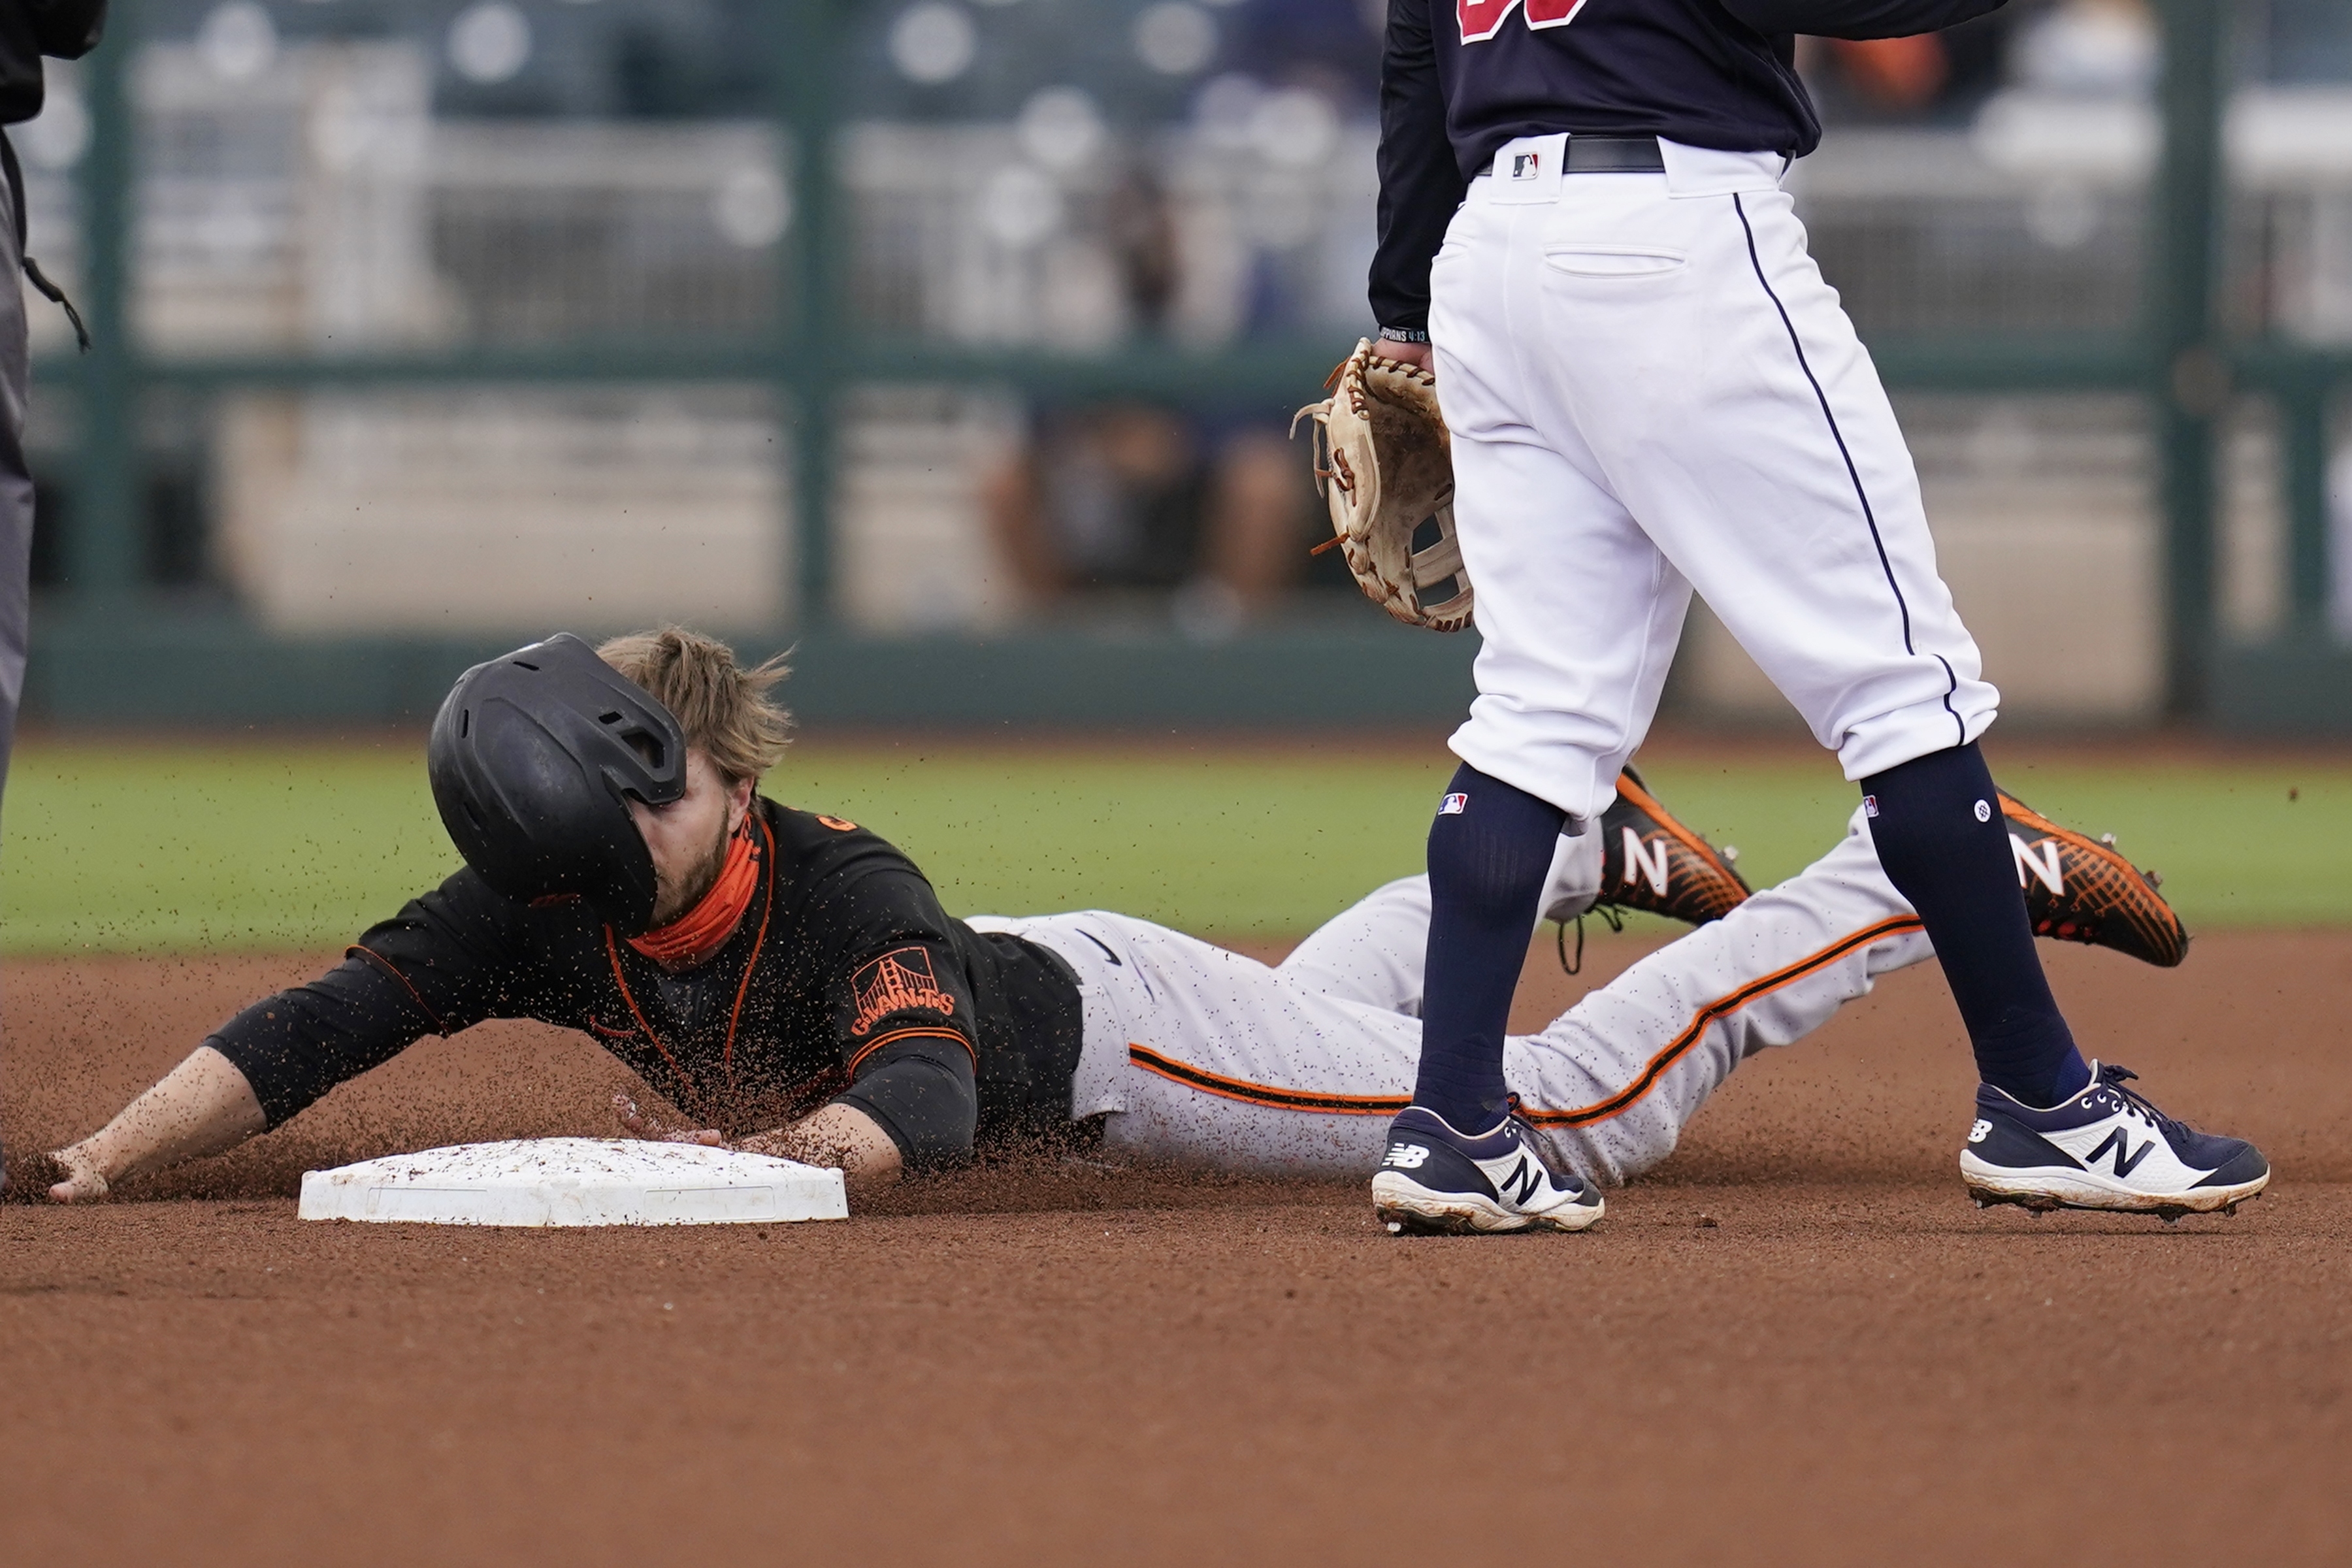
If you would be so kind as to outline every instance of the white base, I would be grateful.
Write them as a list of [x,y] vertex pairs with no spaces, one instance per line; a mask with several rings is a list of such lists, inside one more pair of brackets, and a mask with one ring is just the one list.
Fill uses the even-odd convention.
[[303,1175],[299,1218],[511,1226],[567,1226],[790,1222],[848,1217],[843,1173],[776,1158],[692,1144],[557,1137],[461,1145],[383,1158]]

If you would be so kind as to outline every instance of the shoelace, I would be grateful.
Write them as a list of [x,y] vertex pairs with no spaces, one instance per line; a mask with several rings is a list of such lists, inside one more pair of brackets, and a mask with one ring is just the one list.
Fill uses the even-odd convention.
[[1612,932],[1622,932],[1625,923],[1624,917],[1613,905],[1595,904],[1575,917],[1576,948],[1574,961],[1570,961],[1566,945],[1567,922],[1556,922],[1556,947],[1563,973],[1572,976],[1580,974],[1583,959],[1585,938],[1584,921],[1588,915],[1596,915],[1608,924]]
[[2143,1117],[2162,1132],[2176,1130],[2184,1132],[2194,1131],[2187,1124],[2167,1116],[2139,1093],[2124,1087],[2126,1082],[2139,1078],[2137,1073],[2117,1064],[2102,1063],[2097,1080],[2100,1087],[2109,1089],[2135,1114]]
[[1585,1185],[1583,1178],[1572,1172],[1563,1173],[1555,1168],[1543,1151],[1532,1124],[1526,1120],[1521,1098],[1517,1091],[1507,1091],[1507,1124],[1516,1124],[1523,1148],[1545,1172],[1553,1184],[1566,1184],[1570,1189],[1581,1191]]

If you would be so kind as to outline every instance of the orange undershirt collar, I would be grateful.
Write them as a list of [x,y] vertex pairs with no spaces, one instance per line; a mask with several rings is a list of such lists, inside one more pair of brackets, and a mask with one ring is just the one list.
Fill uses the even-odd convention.
[[633,949],[669,969],[690,968],[709,959],[725,944],[744,917],[758,884],[758,858],[747,826],[733,837],[716,883],[697,905],[676,921],[627,941]]

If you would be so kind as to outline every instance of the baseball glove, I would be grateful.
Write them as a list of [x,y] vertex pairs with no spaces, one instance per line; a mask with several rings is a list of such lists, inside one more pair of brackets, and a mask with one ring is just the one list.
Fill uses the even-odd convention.
[[[1316,483],[1329,510],[1336,536],[1316,551],[1338,546],[1363,592],[1398,621],[1446,632],[1460,631],[1472,620],[1473,594],[1454,534],[1449,436],[1439,410],[1433,372],[1387,358],[1365,339],[1326,383],[1333,395],[1299,410],[1293,422],[1313,419]],[[1414,533],[1433,518],[1439,538],[1415,551]],[[1427,593],[1451,584],[1453,591],[1442,599]]]

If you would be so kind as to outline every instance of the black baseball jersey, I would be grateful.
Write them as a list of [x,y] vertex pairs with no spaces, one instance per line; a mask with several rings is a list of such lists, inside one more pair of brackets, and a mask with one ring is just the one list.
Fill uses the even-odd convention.
[[1521,136],[1567,133],[1659,136],[1696,147],[1803,156],[1819,144],[1820,123],[1792,62],[1797,33],[1860,40],[1935,31],[1996,10],[2005,0],[1391,0],[1381,89],[1380,245],[1371,274],[1370,303],[1381,327],[1425,328],[1430,263],[1466,186],[1506,142]]
[[449,1035],[489,1017],[530,1017],[584,1032],[698,1120],[732,1133],[771,1129],[836,1098],[858,1106],[889,1131],[911,1165],[939,1163],[983,1143],[1067,1128],[1082,1028],[1077,984],[1058,957],[1009,934],[982,934],[944,913],[930,885],[902,853],[877,836],[841,818],[802,813],[761,798],[754,810],[758,882],[747,912],[720,951],[695,968],[674,975],[635,950],[580,900],[525,904],[499,896],[468,868],[366,932],[331,973],[246,1008],[208,1040],[244,1072],[272,1127],[428,1034]]

